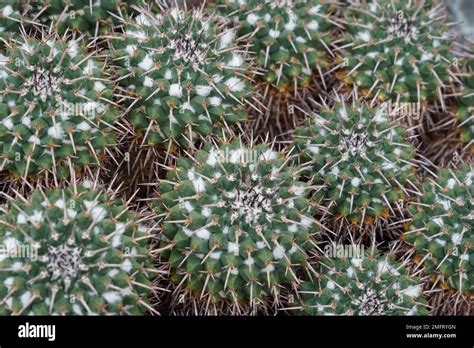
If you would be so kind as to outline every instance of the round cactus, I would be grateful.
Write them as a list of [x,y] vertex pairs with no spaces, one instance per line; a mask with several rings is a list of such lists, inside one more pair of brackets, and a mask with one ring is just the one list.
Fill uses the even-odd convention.
[[60,38],[55,35],[47,35],[43,39],[27,38],[10,41],[6,56],[0,56],[0,144],[2,148],[2,154],[0,158],[0,170],[5,170],[16,176],[44,177],[45,172],[52,172],[55,177],[67,177],[84,166],[97,165],[105,146],[114,143],[114,136],[111,131],[111,125],[120,114],[112,103],[113,87],[104,71],[104,64],[86,52],[82,40]]
[[3,8],[3,14],[0,12],[0,30],[5,27],[5,31],[16,31],[20,23],[26,26],[33,24],[37,26],[44,25],[48,27],[52,25],[58,33],[64,33],[68,30],[76,31],[87,34],[102,34],[112,32],[114,27],[120,24],[119,16],[126,16],[135,12],[133,6],[149,3],[144,0],[131,0],[127,1],[117,0],[103,0],[99,1],[81,0],[47,0],[43,1],[29,0],[0,0],[0,10]]
[[152,288],[150,279],[155,272],[150,259],[147,245],[148,229],[139,225],[136,214],[128,211],[126,206],[111,195],[95,189],[89,181],[75,187],[59,190],[35,191],[27,198],[10,199],[0,218],[0,245],[2,249],[0,256],[0,313],[4,315],[137,315],[149,309],[147,295]]
[[262,302],[265,296],[278,296],[280,286],[299,282],[296,269],[307,269],[307,250],[313,242],[311,234],[318,230],[310,214],[312,204],[307,198],[309,189],[305,183],[298,181],[297,170],[287,165],[291,159],[265,144],[247,148],[235,140],[217,147],[208,144],[192,158],[178,158],[177,166],[168,173],[167,179],[162,181],[160,187],[160,200],[157,204],[157,211],[162,217],[162,248],[171,265],[173,276],[177,282],[186,282],[188,288],[216,302],[226,299],[235,304],[254,305]]
[[394,102],[416,102],[420,105],[428,100],[437,99],[443,101],[444,89],[453,83],[451,65],[455,62],[451,47],[452,39],[440,13],[442,7],[433,5],[433,0],[421,1],[392,0],[388,5],[382,1],[373,0],[349,6],[345,12],[347,31],[344,35],[344,48],[341,52],[342,77],[347,85],[358,85],[360,91],[367,96]]
[[198,10],[185,11],[170,7],[164,14],[154,15],[145,10],[133,20],[126,23],[123,34],[117,36],[113,43],[114,47],[113,57],[117,66],[118,80],[123,88],[128,100],[133,100],[130,106],[130,119],[140,137],[150,144],[161,144],[172,140],[185,145],[199,135],[206,135],[217,132],[247,117],[241,107],[250,91],[245,75],[247,67],[246,60],[235,44],[235,31],[231,29],[225,31],[211,19]]
[[257,53],[257,64],[264,70],[259,78],[264,82],[271,84],[281,90],[308,86],[310,82],[310,76],[314,73],[320,74],[328,68],[329,64],[328,57],[333,54],[329,47],[332,39],[330,32],[334,22],[330,20],[330,6],[319,0],[303,0],[299,1],[285,0],[218,0],[217,11],[239,23],[239,35],[251,42],[250,50]]
[[422,287],[419,279],[410,275],[403,265],[395,261],[389,256],[383,256],[368,250],[365,255],[349,258],[335,258],[325,257],[319,261],[318,277],[312,281],[304,282],[299,289],[300,305],[294,308],[296,314],[305,315],[348,315],[369,316],[392,315],[428,315],[427,303],[422,296]]
[[395,124],[390,124],[387,120],[387,114],[384,108],[370,108],[366,105],[357,103],[351,106],[339,102],[333,109],[325,109],[308,120],[307,126],[296,128],[295,133],[295,142],[300,154],[300,163],[310,163],[311,171],[307,171],[305,175],[312,176],[315,185],[322,185],[322,189],[316,193],[330,212],[335,214],[354,224],[369,223],[378,218],[395,216],[392,205],[398,201],[404,199],[409,193],[408,185],[414,177],[414,168],[411,162],[415,154],[414,149],[405,139],[405,130]]
[[443,286],[458,290],[463,293],[474,294],[474,225],[473,221],[474,203],[473,197],[474,193],[473,185],[474,171],[471,166],[465,165],[455,171],[444,169],[439,172],[438,177],[435,181],[428,180],[423,183],[419,202],[413,204],[410,208],[413,218],[408,230],[404,235],[405,241],[413,245],[417,256],[416,260],[422,263],[426,274],[432,276],[433,281]]

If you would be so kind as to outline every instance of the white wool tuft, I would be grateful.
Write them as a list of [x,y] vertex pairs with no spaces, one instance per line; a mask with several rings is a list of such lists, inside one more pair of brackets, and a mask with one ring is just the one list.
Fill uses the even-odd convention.
[[202,239],[207,240],[209,239],[211,234],[207,229],[202,228],[198,230],[197,229],[196,234],[195,232],[196,236]]
[[238,255],[239,251],[239,245],[237,243],[229,242],[227,248],[229,253],[231,253],[235,255]]
[[462,242],[462,234],[460,233],[453,233],[452,238],[452,243],[456,245],[460,245]]
[[125,259],[127,260],[124,260],[121,266],[121,269],[126,272],[129,273],[132,269],[132,264],[130,260],[129,259]]
[[8,119],[3,120],[3,124],[6,129],[11,130],[12,129],[14,125],[11,119],[10,118],[6,118]]
[[151,57],[147,54],[144,58],[138,65],[140,68],[146,71],[149,71],[154,65],[154,63]]
[[153,79],[148,76],[146,76],[144,80],[143,85],[146,87],[153,87],[154,82]]
[[407,296],[414,298],[419,296],[421,293],[421,287],[420,285],[416,285],[402,290],[400,292]]
[[356,35],[356,39],[357,38],[365,42],[367,42],[369,41],[371,37],[370,32],[366,31],[364,32],[360,32]]
[[94,90],[98,92],[100,92],[104,90],[106,88],[104,84],[98,81],[97,80],[94,84]]
[[4,7],[2,13],[3,11],[3,16],[6,17],[11,16],[11,13],[12,15],[14,11],[12,7],[13,6],[8,5]]
[[274,258],[277,259],[281,259],[283,258],[285,253],[285,249],[280,245],[275,247],[272,253]]
[[120,301],[122,297],[119,292],[115,291],[111,291],[107,292],[104,292],[102,295],[105,300],[109,303],[114,303]]
[[360,185],[361,179],[357,177],[354,177],[351,181],[351,185],[355,187],[358,187]]
[[210,105],[215,106],[220,106],[222,103],[222,99],[219,97],[210,97],[209,100]]
[[225,83],[229,90],[233,92],[240,92],[244,90],[245,86],[244,82],[240,79],[236,77],[230,77]]
[[212,86],[198,85],[194,88],[196,89],[196,93],[200,96],[204,96],[205,97],[209,96],[209,95],[213,89],[213,87]]
[[319,29],[319,23],[316,21],[314,20],[310,22],[307,25],[308,29],[315,31]]
[[238,54],[233,54],[231,60],[226,64],[230,67],[239,67],[243,65],[244,60],[242,56]]
[[259,16],[253,13],[252,13],[247,16],[247,21],[250,25],[255,26],[256,22],[259,20]]
[[135,45],[127,45],[125,49],[125,51],[130,55],[128,56],[133,56],[135,53],[137,49],[137,46]]
[[173,84],[171,85],[170,86],[169,95],[172,96],[180,98],[183,96],[183,89],[181,85],[177,84]]
[[280,34],[280,31],[276,30],[270,29],[269,34],[270,37],[274,38],[278,38]]
[[233,30],[228,30],[221,36],[220,40],[220,44],[219,49],[222,49],[220,50],[227,48],[232,42],[235,36],[235,31]]

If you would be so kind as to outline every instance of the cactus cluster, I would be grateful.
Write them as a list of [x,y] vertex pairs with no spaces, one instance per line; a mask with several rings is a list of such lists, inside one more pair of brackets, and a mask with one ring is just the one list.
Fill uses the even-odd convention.
[[0,244],[2,251],[0,258],[0,314],[26,315],[134,315],[142,313],[150,308],[147,297],[151,286],[151,277],[155,273],[147,246],[148,233],[146,228],[138,224],[138,218],[135,213],[128,211],[126,206],[112,196],[94,188],[90,181],[80,185],[64,189],[36,190],[26,199],[22,197],[11,199],[0,216]]
[[456,171],[446,169],[439,172],[437,180],[428,180],[423,183],[419,202],[414,202],[410,208],[413,218],[404,237],[405,241],[413,246],[419,263],[423,266],[425,273],[432,277],[433,282],[440,283],[445,287],[455,289],[463,293],[474,294],[474,225],[473,221],[474,203],[473,197],[474,193],[473,185],[474,173],[472,166],[464,165]]
[[386,108],[372,108],[362,103],[351,105],[339,103],[331,109],[324,109],[312,115],[305,126],[299,127],[295,130],[295,143],[300,155],[300,162],[309,165],[310,170],[304,173],[322,188],[315,194],[321,197],[329,212],[342,217],[350,223],[355,224],[369,223],[378,218],[395,216],[394,207],[399,200],[404,200],[408,194],[409,184],[414,186],[414,166],[412,162],[415,151],[405,137],[405,130],[389,121]]
[[446,88],[452,84],[454,56],[452,52],[452,38],[444,21],[440,21],[442,8],[434,5],[432,0],[420,1],[392,0],[388,4],[384,1],[370,0],[359,5],[349,6],[345,12],[346,31],[343,35],[344,42],[342,47],[341,62],[344,68],[339,74],[349,87],[356,85],[360,92],[371,98],[396,102],[416,102],[420,104],[436,99],[443,100]]
[[238,140],[218,146],[209,144],[195,154],[193,158],[180,158],[175,169],[171,170],[160,186],[160,201],[156,211],[164,217],[162,228],[162,249],[169,249],[168,255],[174,276],[199,294],[209,294],[214,302],[225,299],[238,304],[245,302],[252,304],[261,300],[265,296],[278,297],[280,286],[298,282],[297,268],[304,269],[308,266],[306,250],[312,246],[312,234],[318,231],[311,216],[311,204],[307,197],[310,190],[305,183],[299,181],[296,171],[289,166],[290,158],[266,145],[250,147],[242,145]]
[[171,141],[185,146],[200,135],[204,136],[222,129],[228,129],[232,125],[247,118],[242,106],[251,90],[247,82],[247,63],[245,55],[239,50],[235,42],[236,30],[222,28],[212,17],[197,10],[189,12],[172,7],[163,16],[144,11],[133,20],[126,22],[123,34],[118,36],[113,42],[114,49],[112,53],[114,62],[117,66],[119,81],[130,102],[130,119],[138,134],[145,142],[153,144],[167,144]]
[[17,177],[43,177],[47,171],[60,178],[74,176],[75,171],[79,171],[88,165],[98,165],[105,146],[114,142],[114,135],[111,131],[112,125],[119,114],[112,101],[114,88],[104,70],[104,63],[87,53],[82,40],[49,35],[41,39],[25,37],[10,41],[6,56],[0,56],[0,143],[2,149],[0,169],[5,170]]
[[302,284],[299,290],[300,300],[299,306],[293,307],[297,314],[308,315],[355,315],[359,316],[402,315],[424,315],[428,314],[426,301],[422,297],[422,286],[419,278],[411,278],[404,265],[394,261],[392,257],[382,256],[372,250],[358,257],[348,258],[324,258],[319,262],[320,266],[317,270],[318,276],[312,281],[308,281]]
[[331,11],[330,6],[319,0],[303,0],[299,1],[285,0],[240,0],[236,1],[228,0],[218,0],[217,5],[217,11],[231,17],[239,26],[239,33],[242,38],[249,42],[250,50],[256,53],[256,60],[262,72],[258,78],[263,82],[282,90],[308,86],[310,82],[310,76],[315,73],[321,75],[329,66],[329,56],[333,54],[330,48],[332,38],[330,34],[334,22],[329,18]]

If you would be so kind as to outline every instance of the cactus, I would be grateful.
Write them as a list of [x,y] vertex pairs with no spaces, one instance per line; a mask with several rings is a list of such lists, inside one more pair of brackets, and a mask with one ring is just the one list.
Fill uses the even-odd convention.
[[298,179],[297,170],[287,165],[290,160],[287,154],[275,151],[266,144],[248,147],[235,140],[217,147],[211,144],[196,152],[193,158],[180,158],[160,186],[160,198],[156,206],[157,213],[163,218],[161,227],[163,239],[161,249],[170,263],[174,280],[182,282],[197,295],[206,296],[215,303],[222,300],[227,300],[236,305],[261,305],[265,296],[278,297],[279,287],[300,281],[296,270],[308,268],[306,250],[312,246],[312,234],[318,230],[311,216],[312,204],[307,198],[309,187]]
[[245,77],[247,65],[245,56],[239,52],[235,42],[235,30],[223,30],[215,21],[198,10],[185,11],[170,7],[163,15],[154,15],[143,9],[134,21],[127,21],[123,35],[119,35],[113,42],[114,50],[113,55],[120,83],[128,100],[133,100],[130,105],[130,120],[138,134],[146,142],[153,144],[169,144],[176,142],[185,146],[199,135],[207,135],[211,133],[220,133],[222,128],[227,129],[232,125],[246,118],[246,114],[241,108],[250,90]]
[[419,1],[393,0],[388,4],[382,1],[372,0],[358,5],[354,4],[348,7],[345,20],[347,31],[343,35],[341,58],[343,70],[340,74],[346,85],[360,87],[359,91],[371,98],[403,103],[416,102],[420,105],[437,98],[443,103],[445,87],[452,85],[453,73],[450,65],[455,61],[451,46],[453,40],[449,34],[447,25],[442,21],[441,6],[433,6],[433,0]]
[[[42,25],[48,27],[53,26],[56,31],[62,34],[69,30],[76,31],[86,34],[105,34],[113,32],[115,26],[120,25],[119,16],[127,16],[135,13],[133,6],[148,3],[146,0],[131,0],[127,1],[119,0],[103,0],[99,1],[81,0],[47,0],[43,1],[31,0],[0,0],[0,9],[3,7],[7,14],[12,13],[8,16],[0,16],[0,31],[2,27],[7,31],[17,31],[19,22],[26,26],[33,24],[38,27]],[[154,3],[150,1],[150,9]]]
[[329,66],[328,56],[333,54],[330,48],[332,38],[330,33],[334,22],[330,18],[331,13],[330,7],[319,0],[303,0],[299,1],[285,0],[241,0],[237,1],[219,0],[217,4],[217,10],[225,16],[229,16],[240,25],[239,34],[251,43],[250,51],[256,52],[258,65],[263,70],[262,75],[257,77],[262,81],[282,90],[308,86],[310,82],[310,76],[314,73],[321,75]]
[[364,254],[349,258],[335,258],[325,257],[319,261],[318,277],[312,281],[303,282],[299,291],[300,305],[292,308],[295,314],[310,315],[346,315],[369,316],[394,315],[427,315],[427,303],[422,296],[422,287],[419,278],[411,276],[406,268],[388,255],[380,255],[372,249]]
[[456,171],[444,169],[439,172],[436,180],[426,180],[422,186],[419,202],[414,202],[410,209],[413,219],[404,237],[405,241],[413,246],[417,256],[416,260],[423,265],[425,273],[431,276],[434,282],[448,288],[455,289],[463,293],[474,294],[474,251],[473,216],[474,206],[473,195],[474,191],[472,182],[474,177],[473,166],[463,165]]
[[42,191],[37,189],[27,198],[10,199],[0,218],[0,243],[3,252],[0,256],[0,315],[137,315],[151,308],[146,298],[152,286],[150,279],[155,272],[150,259],[146,240],[150,237],[148,229],[138,224],[138,217],[112,195],[96,189],[94,184],[88,181],[74,187]]
[[416,189],[412,181],[414,177],[414,168],[411,162],[414,156],[414,149],[405,139],[405,130],[398,126],[387,121],[387,114],[384,108],[370,108],[364,104],[354,102],[352,106],[339,102],[333,109],[325,108],[308,119],[306,126],[298,127],[295,131],[295,143],[300,155],[300,163],[310,163],[311,171],[307,171],[305,175],[313,179],[315,185],[321,185],[322,189],[315,194],[322,199],[322,203],[330,212],[339,216],[353,224],[370,223],[379,218],[395,217],[396,214],[392,207],[397,201],[405,199],[409,192],[408,183]]
[[9,41],[6,56],[0,56],[0,144],[3,150],[0,160],[0,170],[4,170],[15,176],[42,178],[50,171],[55,179],[75,176],[83,167],[98,165],[106,145],[113,144],[115,135],[110,131],[119,114],[112,101],[113,87],[104,69],[104,64],[91,54],[87,53],[83,41],[79,39],[60,37],[54,34],[49,34],[40,39],[25,37]]

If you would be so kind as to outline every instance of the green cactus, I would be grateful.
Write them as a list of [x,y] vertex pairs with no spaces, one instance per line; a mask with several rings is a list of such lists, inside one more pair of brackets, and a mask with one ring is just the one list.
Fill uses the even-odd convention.
[[186,282],[188,288],[201,295],[208,295],[213,302],[228,300],[236,305],[262,303],[265,296],[278,296],[280,286],[300,281],[296,269],[307,269],[307,249],[313,244],[312,235],[318,230],[311,216],[312,204],[307,198],[309,187],[298,179],[297,170],[288,165],[290,158],[283,153],[274,151],[266,144],[249,147],[242,145],[237,139],[219,147],[209,144],[195,154],[194,158],[178,158],[177,166],[168,173],[167,179],[162,181],[160,187],[160,199],[156,206],[156,211],[162,218],[162,249],[171,266],[174,280]]
[[112,196],[94,188],[93,183],[85,182],[75,187],[43,191],[36,190],[27,198],[10,199],[0,219],[0,245],[2,249],[0,256],[0,314],[5,315],[137,315],[151,308],[146,297],[152,287],[150,278],[157,272],[153,268],[146,241],[150,236],[147,228],[138,224],[136,214],[128,211],[126,206]]
[[330,19],[331,7],[320,0],[302,0],[298,1],[286,0],[240,0],[236,1],[226,0],[217,0],[217,11],[225,16],[230,16],[239,26],[239,35],[246,39],[250,39],[251,45],[250,50],[257,53],[257,63],[264,73],[257,78],[282,90],[308,86],[310,82],[310,77],[313,73],[322,74],[329,66],[328,56],[334,54],[329,50],[332,39],[330,32],[334,22]]
[[134,6],[147,4],[146,0],[131,0],[127,1],[119,0],[45,0],[41,1],[35,0],[0,0],[0,9],[3,9],[3,19],[0,11],[0,32],[3,27],[6,31],[17,31],[20,21],[24,26],[28,26],[32,24],[49,26],[53,25],[54,29],[58,32],[62,34],[69,30],[77,31],[86,34],[105,34],[113,32],[114,28],[120,24],[119,17],[129,15],[135,13]]
[[382,256],[371,250],[362,255],[358,255],[351,258],[337,258],[325,257],[319,261],[318,277],[311,281],[304,282],[299,289],[300,305],[293,308],[295,314],[304,315],[345,315],[368,316],[393,315],[428,315],[427,303],[422,296],[422,286],[419,278],[411,276],[402,264],[398,263],[390,255]]
[[46,172],[51,172],[55,178],[65,178],[73,175],[83,167],[97,165],[106,145],[114,144],[114,134],[109,130],[120,113],[113,104],[113,86],[109,80],[102,63],[86,51],[83,41],[72,38],[68,40],[54,35],[46,35],[42,39],[30,38],[20,38],[10,41],[6,56],[0,56],[0,144],[2,148],[0,159],[0,170],[4,170],[16,176],[42,178]]
[[353,224],[367,223],[381,217],[395,216],[392,206],[399,200],[403,200],[409,194],[407,185],[414,177],[414,168],[411,162],[415,154],[414,149],[405,139],[405,130],[398,126],[387,121],[387,113],[384,108],[371,108],[358,102],[351,106],[339,102],[333,109],[325,108],[308,120],[306,125],[295,129],[295,142],[300,155],[300,163],[310,163],[311,171],[307,171],[305,175],[312,178],[315,185],[322,185],[322,189],[316,193],[330,212],[343,217]]
[[404,235],[404,240],[414,246],[417,261],[422,263],[426,274],[432,276],[433,281],[444,286],[470,295],[474,295],[474,225],[473,221],[474,203],[474,187],[473,183],[474,173],[472,166],[463,165],[456,171],[444,169],[438,173],[438,177],[435,181],[427,180],[423,183],[419,202],[415,202],[410,208],[413,219],[407,231]]
[[342,77],[347,85],[357,85],[362,93],[370,97],[397,102],[416,102],[420,105],[430,100],[443,99],[444,89],[453,83],[451,65],[454,61],[454,55],[451,46],[453,40],[449,34],[447,25],[441,19],[440,11],[442,7],[433,5],[433,0],[421,1],[394,0],[389,3],[373,1],[364,2],[358,5],[354,4],[348,7],[345,12],[346,31],[343,35],[343,50],[341,51]]
[[172,140],[185,146],[197,136],[218,133],[239,121],[246,118],[246,114],[241,107],[250,91],[245,75],[247,67],[246,59],[235,44],[235,30],[224,30],[198,10],[186,11],[172,8],[162,15],[156,16],[144,10],[134,21],[128,21],[123,34],[113,41],[114,49],[113,56],[116,64],[120,83],[130,99],[134,100],[130,107],[130,120],[143,141],[153,144],[162,144]]

